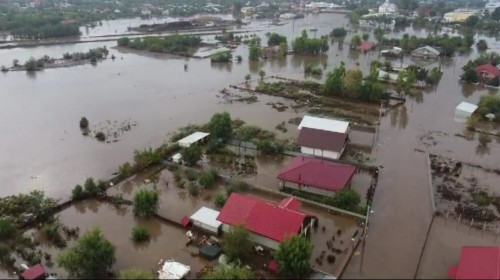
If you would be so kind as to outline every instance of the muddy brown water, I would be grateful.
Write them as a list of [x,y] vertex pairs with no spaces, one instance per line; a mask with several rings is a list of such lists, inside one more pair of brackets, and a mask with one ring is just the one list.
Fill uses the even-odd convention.
[[[265,103],[283,101],[273,97],[259,96],[259,102],[253,104],[237,103],[228,104],[216,94],[227,85],[241,82],[248,72],[256,79],[261,68],[267,73],[295,78],[304,78],[303,67],[309,61],[323,62],[323,57],[290,56],[285,59],[265,60],[255,63],[247,63],[247,47],[243,46],[235,50],[235,55],[241,54],[245,61],[228,65],[211,65],[208,60],[189,59],[167,56],[154,57],[137,53],[122,53],[112,50],[117,57],[116,61],[106,61],[95,67],[90,65],[68,68],[47,70],[33,74],[19,73],[0,73],[0,128],[3,136],[0,141],[0,163],[1,195],[17,194],[34,189],[43,189],[50,196],[66,198],[75,184],[83,182],[86,177],[109,178],[119,164],[131,160],[133,150],[162,144],[168,133],[185,124],[206,122],[213,113],[226,110],[236,117],[273,131],[277,124],[303,113],[290,110],[280,113]],[[344,276],[349,277],[411,278],[414,274],[431,215],[430,198],[425,154],[416,151],[428,147],[430,152],[489,167],[500,166],[498,138],[477,149],[480,144],[478,135],[471,141],[455,137],[456,133],[464,134],[464,125],[453,122],[454,108],[462,101],[476,103],[481,96],[495,91],[460,84],[457,79],[468,56],[442,61],[444,76],[437,87],[409,99],[405,105],[382,119],[376,149],[372,152],[382,167],[373,204],[373,210],[361,273],[359,269],[360,255],[354,257]],[[81,116],[86,116],[93,125],[107,120],[120,122],[126,120],[137,121],[138,126],[127,132],[119,142],[111,144],[100,143],[89,137],[82,136],[77,124]],[[97,214],[91,209],[82,214],[75,208],[65,212],[62,218],[70,224],[77,222],[80,229],[102,223],[103,231],[110,232],[116,229],[127,233],[134,220],[129,215],[109,214]],[[92,47],[105,45],[111,49],[116,43],[108,42],[0,50],[0,65],[10,65],[14,57],[23,60],[44,55],[61,56],[63,52],[85,51]],[[343,15],[321,14],[310,16],[283,26],[267,26],[267,31],[286,33],[289,39],[298,35],[303,28],[318,27],[317,35],[326,34],[335,26],[347,24]],[[361,54],[349,51],[347,47],[339,48],[336,41],[327,53],[327,70],[345,60],[348,68],[358,66],[366,72],[372,60],[378,58],[378,53]],[[151,261],[166,257],[167,253],[154,246],[151,259],[140,257],[127,246],[119,252],[128,256],[118,267],[134,266],[132,260],[149,265]],[[433,253],[435,258],[450,259],[455,252],[440,250]],[[128,238],[128,234],[114,236],[121,245]],[[270,175],[263,183],[271,184],[275,177]],[[465,243],[457,237],[455,246]],[[186,62],[189,66],[186,72],[182,68]],[[404,64],[410,64],[410,60],[405,57]],[[124,222],[109,223],[122,218]],[[158,238],[169,238],[161,233]]]

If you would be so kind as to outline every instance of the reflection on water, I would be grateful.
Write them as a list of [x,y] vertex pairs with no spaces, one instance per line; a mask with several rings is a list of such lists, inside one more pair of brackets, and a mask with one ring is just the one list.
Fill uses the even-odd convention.
[[492,141],[492,137],[490,135],[483,133],[479,133],[478,146],[477,144],[476,150],[476,154],[480,156],[484,156],[485,155],[490,154],[490,153],[489,143],[493,142]]

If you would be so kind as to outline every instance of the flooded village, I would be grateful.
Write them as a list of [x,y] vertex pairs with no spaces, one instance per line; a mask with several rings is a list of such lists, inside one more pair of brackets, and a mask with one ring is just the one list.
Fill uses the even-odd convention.
[[[98,3],[77,4],[59,0],[13,1],[0,2],[0,127],[3,132],[0,165],[0,278],[41,279],[78,278],[161,279],[262,279],[461,278],[500,278],[497,273],[500,224],[500,128],[500,52],[498,40],[500,4],[469,1],[444,1],[440,4],[411,1],[248,1],[206,1],[179,3],[175,1],[118,2],[106,7]],[[28,19],[40,14],[62,20],[49,28]],[[474,260],[481,260],[482,266],[470,267]],[[61,19],[58,11],[67,11]]]

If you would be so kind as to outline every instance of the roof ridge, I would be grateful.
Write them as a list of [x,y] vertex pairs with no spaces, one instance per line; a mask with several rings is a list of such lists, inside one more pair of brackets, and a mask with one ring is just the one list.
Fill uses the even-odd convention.
[[[298,166],[291,168],[288,170],[278,175],[286,174],[290,172],[291,171],[295,170],[300,167],[302,167],[306,165],[311,163],[312,162],[310,158],[308,158],[306,162],[303,163],[298,165]],[[301,158],[303,159],[306,158],[302,156]],[[302,159],[301,162],[303,161]]]

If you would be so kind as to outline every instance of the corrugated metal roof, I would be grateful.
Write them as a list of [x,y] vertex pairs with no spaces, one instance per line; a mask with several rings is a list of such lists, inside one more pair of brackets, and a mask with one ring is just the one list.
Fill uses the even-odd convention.
[[460,260],[458,266],[450,268],[451,277],[454,279],[500,279],[500,247],[478,247],[468,246],[462,248]]
[[180,146],[184,147],[188,147],[192,144],[197,142],[201,140],[209,135],[209,133],[200,132],[196,132],[182,139],[177,142]]
[[191,220],[200,222],[201,223],[217,228],[222,224],[221,222],[217,220],[218,214],[219,216],[219,211],[214,210],[206,207],[202,207],[190,217]]
[[477,110],[478,106],[474,104],[466,102],[461,102],[456,108],[456,110],[465,111],[463,112],[471,113],[471,114],[475,112]]
[[298,129],[302,129],[302,127],[304,127],[335,132],[342,133],[346,133],[348,129],[349,123],[344,121],[330,119],[314,117],[310,116],[304,116],[298,128]]

